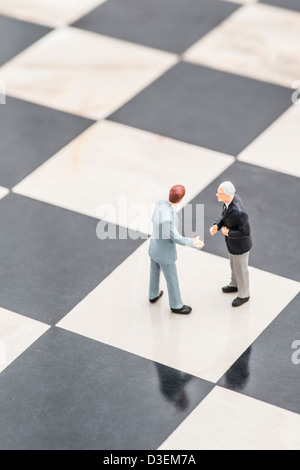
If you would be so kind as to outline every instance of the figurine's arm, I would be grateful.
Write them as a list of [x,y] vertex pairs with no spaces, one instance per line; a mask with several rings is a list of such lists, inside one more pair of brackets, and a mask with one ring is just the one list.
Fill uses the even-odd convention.
[[177,226],[175,222],[175,218],[172,217],[171,220],[167,220],[162,223],[162,229],[163,239],[168,239],[173,241],[178,244],[185,246],[192,246],[196,248],[202,248],[204,247],[204,243],[200,240],[199,236],[194,238],[190,238],[184,237],[178,232]]
[[167,220],[163,222],[162,227],[163,239],[169,239],[173,241],[178,244],[185,246],[193,246],[194,242],[195,241],[191,238],[184,237],[179,233],[177,228],[173,220]]
[[224,225],[223,218],[223,216],[221,215],[210,229],[210,233],[212,236],[216,234]]
[[221,229],[224,225],[223,216],[221,215],[217,220],[214,225],[217,225],[218,229],[218,231],[221,230]]

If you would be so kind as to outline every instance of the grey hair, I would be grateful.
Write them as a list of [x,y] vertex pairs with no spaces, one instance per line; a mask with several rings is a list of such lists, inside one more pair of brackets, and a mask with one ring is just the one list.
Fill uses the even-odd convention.
[[221,183],[219,187],[219,188],[223,189],[224,193],[229,196],[232,197],[234,197],[235,191],[236,191],[234,186],[230,181],[226,181],[222,183]]

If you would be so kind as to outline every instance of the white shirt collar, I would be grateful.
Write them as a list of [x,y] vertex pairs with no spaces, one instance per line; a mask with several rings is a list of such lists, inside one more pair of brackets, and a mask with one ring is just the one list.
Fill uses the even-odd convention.
[[233,200],[229,203],[224,203],[226,207],[227,210],[229,206]]

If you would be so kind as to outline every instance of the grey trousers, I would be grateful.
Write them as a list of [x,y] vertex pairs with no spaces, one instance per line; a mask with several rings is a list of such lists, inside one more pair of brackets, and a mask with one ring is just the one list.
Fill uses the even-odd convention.
[[184,304],[181,299],[181,295],[178,280],[176,264],[163,265],[158,263],[151,258],[150,278],[149,299],[153,299],[158,296],[160,291],[159,287],[160,279],[160,272],[162,271],[166,280],[167,284],[169,298],[169,302],[170,308],[178,309],[182,308]]
[[233,255],[229,253],[230,264],[231,268],[231,279],[230,286],[238,287],[238,292],[237,296],[241,298],[245,298],[250,296],[249,285],[249,272],[248,267],[249,255],[250,251],[241,255]]

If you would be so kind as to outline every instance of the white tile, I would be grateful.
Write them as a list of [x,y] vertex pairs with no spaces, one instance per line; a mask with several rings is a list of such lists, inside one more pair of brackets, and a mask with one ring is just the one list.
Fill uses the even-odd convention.
[[9,189],[4,187],[0,186],[0,199],[1,199],[7,195],[10,191]]
[[276,407],[223,388],[215,387],[212,391],[169,437],[160,447],[160,450],[262,450],[300,450],[300,415]]
[[244,6],[239,9],[224,22],[195,44],[184,54],[184,58],[189,61],[209,66],[218,69],[285,86],[292,87],[293,82],[300,78],[300,13],[259,3]]
[[[155,305],[148,302],[149,265],[148,240],[124,262],[65,317],[61,320],[58,326],[119,348],[213,382],[218,381],[228,369],[299,291],[299,283],[250,267],[251,297],[249,302],[238,308],[231,307],[231,303],[236,294],[223,294],[220,288],[229,282],[230,273],[229,260],[191,248],[183,247],[178,248],[179,259],[177,265],[183,302],[193,307],[193,313],[188,316],[177,315],[170,312],[165,282],[162,276],[162,286],[165,294]],[[265,297],[265,291],[272,291],[272,296]]]
[[45,324],[0,307],[1,326],[0,333],[0,372],[10,364],[35,341],[51,327]]
[[3,66],[0,70],[0,80],[4,81],[7,93],[15,97],[94,119],[100,119],[108,115],[127,101],[157,78],[178,61],[178,57],[172,54],[70,27],[62,27],[50,33]]
[[107,0],[0,0],[0,13],[9,16],[19,19],[31,22],[35,22],[47,26],[54,27],[74,22],[82,16],[86,14],[91,10]]
[[[84,133],[13,188],[15,192],[92,216],[147,233],[151,233],[151,206],[159,200],[167,198],[169,190],[174,184],[182,184],[186,186],[186,202],[194,197],[229,166],[235,161],[233,157],[208,150],[119,124],[107,121],[103,121],[95,124]],[[137,223],[134,214],[124,221],[121,209],[124,197],[129,210],[135,204],[143,204],[146,211],[146,218]],[[103,203],[111,204],[116,210],[111,214],[101,207]]]
[[300,177],[300,158],[299,143],[300,121],[300,105],[294,105],[276,121],[263,133],[246,148],[238,157],[239,160],[249,163],[285,173],[298,177]]

